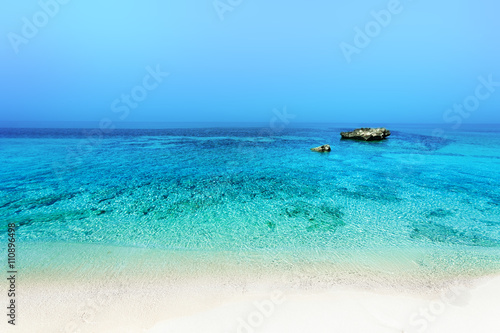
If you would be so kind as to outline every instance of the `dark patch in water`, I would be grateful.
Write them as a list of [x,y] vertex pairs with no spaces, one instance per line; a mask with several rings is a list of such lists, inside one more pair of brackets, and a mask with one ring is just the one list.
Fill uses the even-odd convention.
[[425,215],[427,218],[443,218],[451,216],[455,215],[454,214],[452,211],[439,208],[439,209],[434,210],[429,212]]
[[17,208],[21,206],[19,204],[15,205],[13,205],[17,202],[19,202],[19,199],[14,199],[16,200],[12,200],[5,203],[1,205],[0,204],[0,208],[4,208],[8,206],[12,205],[12,208]]
[[401,132],[397,131],[391,131],[392,135],[389,139],[396,137],[400,140],[410,143],[413,145],[417,146],[416,143],[422,146],[416,148],[422,150],[423,145],[425,151],[435,151],[447,146],[453,142],[452,140],[443,138],[439,136],[429,135],[422,135],[418,134]]
[[470,246],[495,247],[500,245],[500,241],[482,236],[473,232],[463,232],[451,227],[437,223],[427,222],[413,222],[410,237],[414,239],[427,239],[435,242],[453,244],[460,244]]
[[345,225],[343,218],[344,214],[340,208],[327,205],[317,206],[303,202],[298,202],[292,207],[286,208],[284,215],[290,218],[295,218],[308,221],[309,225],[305,229],[310,232],[319,231],[335,231],[337,228]]
[[51,206],[59,201],[64,200],[68,200],[74,197],[76,195],[73,193],[65,193],[67,194],[55,195],[50,195],[42,197],[33,201],[30,201],[27,207],[29,209]]
[[500,204],[500,196],[498,193],[494,192],[493,191],[497,188],[493,188],[492,191],[487,191],[484,192],[484,196],[485,196],[490,199],[488,202],[489,205],[495,206],[499,206]]
[[146,209],[144,209],[142,213],[144,214],[142,215],[147,215],[155,209],[155,206],[151,206]]
[[112,189],[104,191],[104,193],[101,193],[95,195],[98,196],[98,200],[97,202],[98,204],[101,203],[108,201],[114,200],[117,197],[125,193],[125,189],[121,188],[123,189]]
[[286,208],[285,211],[286,215],[293,218],[296,217],[309,217],[309,210],[305,208],[305,207],[301,205],[302,206],[297,206],[290,208]]
[[474,221],[477,221],[483,224],[484,224],[489,227],[493,227],[498,226],[500,225],[500,221],[496,221],[480,219],[474,219]]
[[2,232],[7,230],[6,228],[9,223],[15,223],[18,227],[31,225],[35,223],[60,222],[73,221],[80,220],[94,216],[100,215],[107,212],[102,210],[84,210],[80,211],[75,211],[57,212],[41,214],[34,214],[34,216],[19,216],[8,218],[0,226]]
[[372,200],[376,201],[397,202],[402,201],[402,199],[398,197],[394,191],[389,188],[385,188],[376,186],[358,185],[358,191],[352,191],[343,187],[336,190],[344,196],[359,200]]
[[164,200],[161,209],[157,209],[158,213],[165,215],[196,214],[198,209],[205,209],[209,210],[211,206],[228,204],[230,205],[234,202],[245,203],[258,201],[288,199],[292,193],[297,197],[307,196],[308,198],[316,196],[319,191],[312,185],[291,183],[287,181],[281,176],[266,175],[258,174],[250,176],[242,176],[238,174],[232,175],[216,175],[206,178],[201,177],[183,178],[171,181],[168,187],[169,195],[163,195]]
[[191,213],[193,213],[197,210],[202,209],[205,205],[209,204],[203,200],[195,199],[182,199],[172,203],[167,209],[167,213],[179,216],[177,215],[183,215]]
[[270,231],[275,231],[276,229],[276,225],[277,227],[276,223],[272,221],[269,221],[265,224],[272,230]]

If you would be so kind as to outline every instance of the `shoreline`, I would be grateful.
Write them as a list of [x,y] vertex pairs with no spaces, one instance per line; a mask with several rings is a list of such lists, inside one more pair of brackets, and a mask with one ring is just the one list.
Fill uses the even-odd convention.
[[[259,256],[250,254],[246,258],[230,253],[208,254],[98,245],[25,243],[18,258],[27,258],[27,253],[38,253],[38,265],[30,270],[20,268],[18,325],[13,329],[8,327],[7,332],[187,332],[195,331],[212,332],[238,332],[239,319],[255,311],[255,302],[263,302],[269,306],[272,293],[280,292],[285,300],[280,315],[276,304],[276,319],[269,318],[269,328],[263,324],[256,332],[275,332],[280,327],[288,327],[285,332],[295,332],[288,321],[309,319],[300,313],[308,313],[317,325],[333,324],[329,317],[346,326],[337,326],[340,333],[363,322],[371,322],[370,326],[359,326],[360,330],[378,332],[379,318],[374,321],[372,313],[396,312],[402,318],[407,311],[409,315],[451,290],[458,290],[460,297],[474,298],[477,294],[485,308],[500,297],[500,270],[495,270],[458,275],[451,272],[440,275],[430,269],[415,270],[415,265],[398,262],[388,265],[394,257],[385,257],[386,267],[380,266],[384,258],[384,253],[378,255],[378,261],[373,261],[373,257],[364,258],[373,266],[346,265],[341,262],[334,264],[318,259],[305,262],[281,259],[259,261]],[[466,304],[456,306],[451,302],[447,307],[458,313]],[[317,326],[315,332],[332,332],[324,327]],[[387,327],[379,332],[398,332]],[[473,303],[475,311],[483,306]],[[387,319],[387,314],[376,316]],[[484,319],[481,314],[473,318]],[[240,332],[252,332],[242,328]]]
[[[232,251],[179,250],[133,247],[100,244],[24,242],[18,250],[19,262],[18,266],[26,281],[35,282],[52,281],[105,279],[111,274],[118,277],[142,278],[146,275],[155,276],[169,276],[173,278],[206,278],[217,274],[231,278],[238,278],[248,280],[258,280],[262,276],[267,282],[273,277],[281,286],[288,279],[290,287],[299,279],[315,278],[317,283],[324,277],[324,286],[335,280],[339,282],[330,285],[351,285],[362,288],[364,282],[374,281],[378,283],[377,287],[393,289],[395,284],[408,286],[399,291],[417,292],[434,291],[449,281],[470,280],[500,273],[499,251],[495,249],[469,247],[465,252],[463,247],[419,248],[391,248],[381,249],[365,248],[324,251],[278,251],[274,250],[252,251]],[[427,288],[411,287],[414,277],[419,281],[426,280],[433,285],[435,290]],[[355,282],[357,279],[359,283],[349,283],[348,278]],[[367,288],[374,287],[366,283]]]

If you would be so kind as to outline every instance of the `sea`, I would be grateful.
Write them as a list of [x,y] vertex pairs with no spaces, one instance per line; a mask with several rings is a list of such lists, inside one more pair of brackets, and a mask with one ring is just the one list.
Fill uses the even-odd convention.
[[[257,262],[271,265],[280,260],[323,263],[351,272],[375,270],[389,274],[425,274],[435,276],[477,276],[500,273],[500,127],[492,125],[471,125],[443,130],[437,125],[390,125],[391,136],[382,141],[367,142],[341,139],[339,132],[354,129],[348,125],[324,124],[305,124],[290,128],[204,125],[195,127],[124,129],[60,128],[0,128],[0,245],[9,243],[8,224],[16,225],[16,246],[24,250],[18,259],[19,269],[25,272],[40,272],[62,264],[69,266],[82,245],[99,248],[146,249],[164,253],[183,253],[216,258],[222,254],[237,258],[258,258]],[[317,153],[309,149],[328,143],[332,150],[328,153]],[[64,253],[64,261],[46,253],[55,247]],[[143,266],[159,264],[152,256],[141,256]],[[122,261],[127,261],[127,251],[121,251]],[[8,258],[5,254],[0,260],[4,266]],[[85,262],[93,262],[90,255]]]

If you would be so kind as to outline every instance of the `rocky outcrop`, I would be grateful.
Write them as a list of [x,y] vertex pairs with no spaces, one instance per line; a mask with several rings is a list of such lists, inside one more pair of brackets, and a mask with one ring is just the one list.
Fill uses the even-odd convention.
[[360,128],[354,130],[350,132],[341,132],[342,139],[351,139],[367,141],[373,141],[382,140],[391,135],[390,131],[385,128]]
[[331,149],[330,145],[326,145],[328,144],[320,146],[319,147],[311,148],[312,151],[319,152],[330,152],[331,150]]

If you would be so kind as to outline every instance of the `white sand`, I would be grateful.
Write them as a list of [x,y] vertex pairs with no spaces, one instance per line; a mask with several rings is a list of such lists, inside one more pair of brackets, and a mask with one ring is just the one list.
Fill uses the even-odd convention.
[[49,285],[45,284],[22,286],[23,294],[19,299],[17,326],[13,328],[6,324],[5,317],[1,325],[1,332],[147,332],[155,333],[210,332],[233,332],[237,333],[268,332],[466,332],[500,332],[500,276],[477,279],[471,287],[458,286],[455,291],[448,289],[433,295],[417,295],[360,290],[340,286],[319,292],[307,290],[283,291],[262,286],[242,292],[235,289],[213,284],[213,288],[201,287],[180,283],[173,289],[165,285],[150,285],[143,283],[98,285],[88,284]]
[[459,288],[445,291],[439,295],[432,297],[405,296],[396,294],[380,294],[375,292],[335,289],[319,294],[289,294],[275,291],[268,294],[244,299],[185,317],[172,319],[155,325],[148,333],[181,332],[233,332],[237,333],[266,332],[384,332],[500,332],[500,277],[491,277],[476,281],[474,288]]
[[[142,249],[64,244],[60,247],[25,244],[20,257],[28,258],[28,253],[37,253],[39,258],[50,258],[30,265],[30,271],[22,270],[17,282],[17,318],[15,327],[8,325],[5,313],[0,324],[0,332],[12,333],[16,332],[111,332],[115,333],[138,332],[166,333],[201,332],[253,333],[262,332],[335,332],[500,332],[500,276],[487,276],[477,279],[462,277],[460,282],[446,274],[439,278],[430,278],[427,271],[418,271],[415,266],[392,267],[381,262],[373,267],[351,267],[343,263],[332,265],[323,262],[275,266],[254,265],[225,256],[194,256]],[[0,301],[6,314],[7,294],[0,293]],[[5,279],[1,288],[7,291]]]

